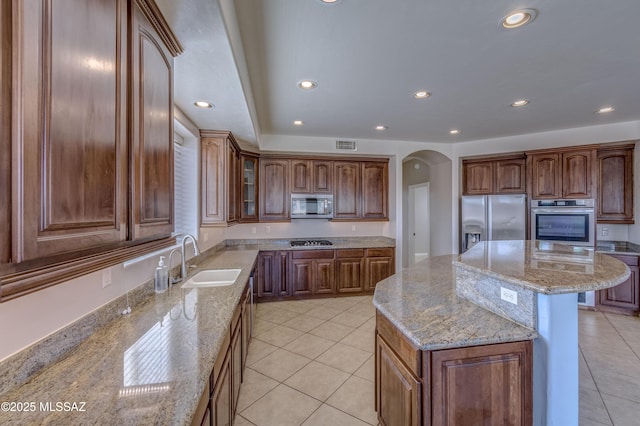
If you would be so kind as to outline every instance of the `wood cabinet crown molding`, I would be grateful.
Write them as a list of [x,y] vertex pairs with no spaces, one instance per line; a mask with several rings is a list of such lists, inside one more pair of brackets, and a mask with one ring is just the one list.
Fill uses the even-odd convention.
[[173,57],[176,57],[183,53],[184,49],[177,37],[173,32],[156,3],[154,0],[134,0],[144,15],[149,21],[160,37]]

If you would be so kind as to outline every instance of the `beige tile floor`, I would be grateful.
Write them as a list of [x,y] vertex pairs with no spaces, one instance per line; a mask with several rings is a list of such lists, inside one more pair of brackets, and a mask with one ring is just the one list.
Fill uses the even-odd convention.
[[[242,385],[235,425],[332,425],[378,425],[374,406],[374,344],[375,312],[371,296],[352,297],[264,303],[257,305],[253,339],[249,349],[245,379]],[[580,426],[618,425],[640,425],[640,318],[585,311],[579,312],[580,373]]]

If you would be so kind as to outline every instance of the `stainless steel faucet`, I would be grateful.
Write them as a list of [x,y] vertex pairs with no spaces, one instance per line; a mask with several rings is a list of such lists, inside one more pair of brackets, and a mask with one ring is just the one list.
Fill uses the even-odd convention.
[[186,261],[185,248],[186,240],[191,239],[194,249],[194,256],[198,256],[200,253],[196,240],[191,234],[185,234],[182,240],[181,247],[182,260],[181,265],[181,279],[185,278],[187,274]]
[[179,282],[184,278],[183,276],[177,277],[171,277],[172,273],[171,272],[173,267],[172,266],[172,258],[174,253],[179,253],[181,256],[181,265],[183,256],[181,249],[175,248],[170,253],[168,258],[169,276],[169,280],[170,284],[175,284]]

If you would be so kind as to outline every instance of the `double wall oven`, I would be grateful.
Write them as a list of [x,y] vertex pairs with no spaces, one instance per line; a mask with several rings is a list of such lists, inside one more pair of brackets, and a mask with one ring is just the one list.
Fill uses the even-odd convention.
[[[531,200],[530,209],[530,219],[531,239],[554,243],[568,244],[576,246],[595,247],[596,224],[594,203],[594,199],[577,199],[573,200]],[[587,306],[595,306],[595,292],[578,293],[578,303]],[[588,267],[588,260],[581,259],[575,263],[577,267]]]

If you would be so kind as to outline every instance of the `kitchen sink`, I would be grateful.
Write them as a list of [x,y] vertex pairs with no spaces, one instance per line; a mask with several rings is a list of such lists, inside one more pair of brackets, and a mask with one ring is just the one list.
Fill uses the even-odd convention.
[[186,282],[182,287],[187,288],[214,287],[219,287],[228,286],[234,284],[242,269],[212,269],[210,270],[203,270],[197,273]]

